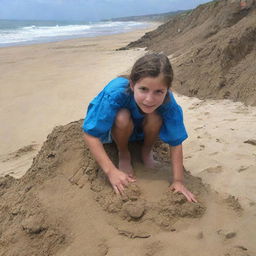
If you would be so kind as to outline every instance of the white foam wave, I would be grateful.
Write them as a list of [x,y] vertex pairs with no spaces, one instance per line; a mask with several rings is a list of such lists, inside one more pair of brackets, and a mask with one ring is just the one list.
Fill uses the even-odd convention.
[[22,42],[37,41],[49,39],[50,42],[52,38],[59,39],[75,37],[87,37],[107,34],[120,33],[120,32],[130,30],[136,27],[145,27],[146,25],[145,23],[137,22],[99,22],[97,23],[89,23],[86,25],[66,25],[44,26],[34,26],[36,25],[27,26],[16,29],[0,30],[0,44],[9,44]]

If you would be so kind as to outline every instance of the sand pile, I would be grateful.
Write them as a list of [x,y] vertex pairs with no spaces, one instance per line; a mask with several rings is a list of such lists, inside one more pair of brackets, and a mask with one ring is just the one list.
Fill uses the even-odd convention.
[[[203,185],[200,178],[193,177],[189,172],[185,172],[186,183],[189,189],[198,196],[199,204],[188,203],[182,194],[175,194],[167,190],[168,183],[171,179],[168,156],[168,146],[159,142],[154,146],[155,156],[159,163],[158,168],[151,170],[144,168],[137,157],[140,144],[134,143],[130,145],[133,156],[135,170],[138,181],[128,187],[124,196],[116,196],[111,188],[107,179],[93,159],[83,141],[81,128],[82,120],[63,126],[56,127],[49,136],[38,154],[35,158],[31,167],[21,179],[17,180],[9,176],[0,179],[0,218],[1,222],[0,237],[1,255],[118,255],[122,251],[128,255],[157,255],[161,251],[163,255],[168,255],[169,249],[156,237],[165,234],[171,246],[181,243],[187,236],[177,234],[171,244],[169,238],[170,234],[189,229],[196,219],[203,221],[195,235],[196,241],[202,240],[204,235],[201,229],[205,221],[209,222],[209,218],[215,219],[217,217],[206,214],[207,207],[216,207],[217,215],[221,215],[225,221],[227,215],[223,214],[223,210],[228,212],[228,219],[233,221],[241,216],[243,210],[236,198],[229,196],[224,200]],[[230,226],[229,229],[219,228],[213,232],[221,241],[232,240],[238,235]],[[230,246],[230,242],[221,249],[221,255],[229,255],[222,253],[235,251],[235,255],[247,255],[248,249],[243,245],[239,244],[240,247]],[[106,146],[107,151],[114,162],[118,159],[115,145],[111,144]],[[129,240],[149,239],[149,242],[129,242]],[[123,244],[123,248],[117,249],[119,243]],[[129,252],[135,245],[134,254]],[[223,220],[218,220],[221,227]]]
[[159,52],[162,51],[169,55],[175,68],[176,81],[174,86],[177,91],[188,96],[196,96],[200,98],[229,99],[243,102],[249,105],[256,105],[256,89],[255,84],[256,74],[253,69],[256,65],[256,1],[247,1],[247,8],[241,8],[238,1],[229,0],[227,1],[215,1],[202,5],[190,12],[180,15],[159,27],[155,30],[146,34],[140,39],[129,44],[125,49],[133,47],[147,47],[147,49]]
[[[243,210],[237,199],[231,196],[223,197],[211,191],[207,186],[203,185],[201,179],[194,177],[187,171],[185,173],[186,185],[197,197],[200,203],[196,204],[187,202],[184,196],[168,191],[168,184],[171,179],[168,156],[168,146],[157,141],[154,149],[155,157],[159,164],[157,169],[145,169],[138,158],[140,143],[134,143],[130,145],[133,156],[133,163],[138,181],[127,188],[124,196],[116,196],[111,188],[107,179],[91,155],[83,140],[81,128],[82,120],[63,126],[56,127],[49,136],[38,154],[34,159],[31,167],[23,177],[17,180],[9,176],[0,179],[0,218],[1,222],[0,233],[0,255],[79,255],[118,255],[122,252],[127,255],[169,255],[170,246],[177,255],[190,250],[192,245],[193,250],[198,251],[205,244],[204,236],[210,243],[209,251],[205,251],[202,255],[212,255],[213,251],[221,255],[250,255],[246,243],[240,238],[244,236],[243,229],[247,226],[247,237],[253,227],[250,221],[251,215],[243,217]],[[117,162],[117,152],[114,144],[106,145],[106,150],[113,161]],[[191,240],[184,249],[184,240]]]
[[[10,176],[3,177],[0,182],[1,194],[1,209],[0,214],[1,222],[0,239],[3,255],[54,255],[60,247],[68,244],[72,238],[66,221],[56,216],[52,216],[41,201],[42,194],[51,194],[47,185],[48,180],[55,180],[54,190],[57,191],[61,185],[58,181],[64,176],[69,186],[68,190],[77,187],[81,189],[86,185],[94,192],[93,197],[104,210],[115,215],[125,222],[129,221],[136,222],[137,226],[146,222],[152,222],[167,230],[171,230],[173,225],[178,219],[183,217],[196,218],[202,216],[205,210],[203,203],[195,204],[188,203],[184,196],[167,192],[159,195],[158,201],[154,202],[145,196],[142,189],[135,183],[128,188],[125,195],[121,197],[115,195],[106,178],[93,159],[83,141],[81,129],[81,121],[55,128],[34,160],[30,169],[20,180],[16,180]],[[189,173],[185,173],[191,190],[200,197],[206,191],[200,179],[192,177]],[[118,228],[120,234],[133,238],[138,237],[145,238],[152,235],[146,231],[136,233]],[[117,158],[117,152],[114,145],[110,145],[105,148],[115,162]],[[130,146],[136,152],[139,145],[135,144]],[[155,150],[160,151],[166,145],[159,145]],[[167,156],[160,152],[159,157],[164,160]],[[156,173],[151,173],[148,178],[155,178]],[[69,201],[62,202],[68,207]],[[75,189],[77,193],[81,193],[79,189]],[[51,208],[57,207],[51,204]]]

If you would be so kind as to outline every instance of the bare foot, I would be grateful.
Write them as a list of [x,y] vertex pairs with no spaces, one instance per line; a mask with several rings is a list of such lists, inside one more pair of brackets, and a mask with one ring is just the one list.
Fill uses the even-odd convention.
[[119,169],[124,172],[128,174],[130,178],[135,178],[133,170],[131,163],[131,158],[129,150],[128,152],[119,152]]
[[144,164],[147,168],[152,168],[152,169],[156,167],[157,166],[157,162],[154,160],[153,156],[153,152],[151,149],[150,151],[146,149],[145,150],[142,146],[142,153],[141,151],[142,156],[142,160]]

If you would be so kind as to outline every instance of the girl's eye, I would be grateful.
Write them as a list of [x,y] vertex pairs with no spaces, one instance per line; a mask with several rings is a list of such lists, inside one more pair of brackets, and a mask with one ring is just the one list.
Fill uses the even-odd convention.
[[139,89],[144,92],[148,90],[147,89],[146,87],[140,87]]
[[156,93],[158,94],[162,94],[165,93],[161,90],[157,90]]

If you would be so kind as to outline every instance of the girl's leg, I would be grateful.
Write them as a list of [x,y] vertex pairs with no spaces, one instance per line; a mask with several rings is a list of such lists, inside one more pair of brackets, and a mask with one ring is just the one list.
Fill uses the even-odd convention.
[[160,129],[162,125],[162,119],[160,115],[159,116],[156,112],[152,112],[154,113],[147,114],[144,119],[143,124],[144,138],[144,142],[142,148],[142,160],[145,165],[146,166],[150,168],[154,168],[156,163],[155,162],[153,158],[153,155],[152,148],[155,142],[157,137],[159,134]]
[[133,176],[133,169],[131,163],[131,157],[130,153],[128,149],[128,144],[129,138],[131,135],[133,131],[133,127],[134,127],[130,112],[126,109],[121,109],[117,114],[114,125],[112,129],[112,136],[117,146],[119,155],[119,169],[126,172],[127,173],[131,176]]

